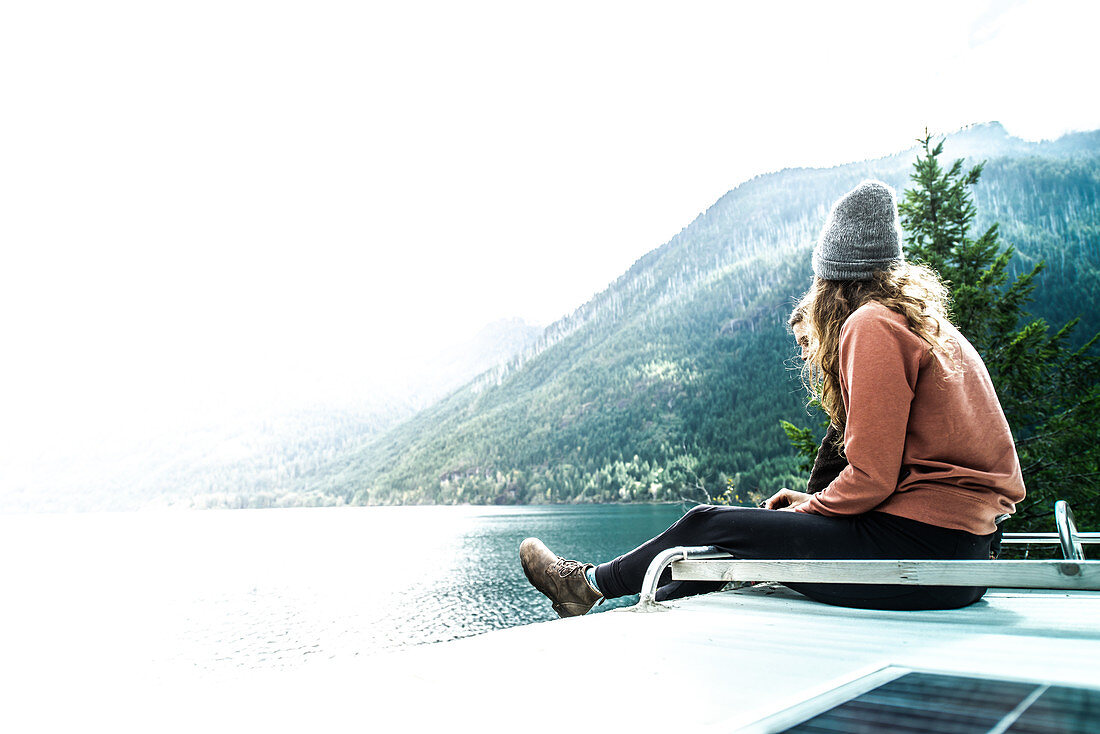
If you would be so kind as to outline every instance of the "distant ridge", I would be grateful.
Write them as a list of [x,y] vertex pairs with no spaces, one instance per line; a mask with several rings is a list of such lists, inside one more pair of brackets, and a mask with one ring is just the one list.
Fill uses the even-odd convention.
[[[339,456],[306,480],[314,491],[348,491],[355,502],[500,502],[700,500],[734,486],[740,498],[803,481],[777,423],[780,417],[806,423],[803,395],[791,370],[781,368],[794,355],[783,325],[790,303],[810,282],[809,251],[832,200],[863,178],[878,177],[902,191],[907,185],[915,149],[826,169],[789,169],[757,176],[728,192],[666,243],[643,256],[610,285],[567,316],[548,326],[530,347],[369,444]],[[948,137],[945,156],[989,161],[975,195],[981,224],[998,220],[1006,242],[1018,248],[1018,267],[1044,257],[1049,263],[1034,311],[1057,322],[1082,314],[1081,333],[1097,331],[1100,291],[1100,184],[1100,130],[1035,143],[1011,137],[998,122],[970,126]]]

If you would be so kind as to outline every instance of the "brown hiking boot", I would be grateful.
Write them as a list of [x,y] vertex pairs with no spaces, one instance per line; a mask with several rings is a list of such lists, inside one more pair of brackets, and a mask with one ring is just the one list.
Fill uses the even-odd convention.
[[604,596],[591,587],[585,576],[585,570],[593,565],[565,559],[554,554],[537,538],[527,538],[520,544],[520,558],[526,577],[535,588],[551,600],[553,609],[561,618],[586,614],[597,602],[602,603]]

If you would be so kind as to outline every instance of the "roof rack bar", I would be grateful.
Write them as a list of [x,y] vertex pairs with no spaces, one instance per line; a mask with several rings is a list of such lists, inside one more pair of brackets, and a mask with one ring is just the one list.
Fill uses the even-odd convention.
[[673,561],[710,558],[729,558],[729,555],[713,546],[693,546],[689,547],[679,546],[664,551],[656,556],[647,569],[640,594],[639,602],[634,608],[640,611],[662,609],[655,599],[656,593],[660,578],[663,572]]
[[1086,590],[1100,590],[1100,561],[1050,560],[982,560],[978,561],[898,560],[755,560],[730,559],[684,560],[676,558],[672,564],[672,579],[695,581],[767,581],[786,583],[840,583],[1059,589]]
[[1073,512],[1064,500],[1055,502],[1054,513],[1057,533],[1010,533],[1002,535],[1002,543],[1059,543],[1065,560],[984,561],[888,560],[753,560],[735,559],[713,546],[674,547],[658,554],[647,569],[636,610],[644,611],[662,609],[655,599],[661,575],[670,565],[673,580],[722,581],[769,581],[785,583],[841,583],[1100,590],[1100,561],[1084,561],[1083,545],[1100,543],[1100,533],[1077,533]]
[[[1004,533],[1001,540],[1001,544],[1046,544],[1059,545],[1061,541],[1059,534],[1055,532],[1023,532],[1019,533]],[[1077,540],[1084,545],[1091,545],[1100,544],[1100,532],[1078,532],[1076,536]]]

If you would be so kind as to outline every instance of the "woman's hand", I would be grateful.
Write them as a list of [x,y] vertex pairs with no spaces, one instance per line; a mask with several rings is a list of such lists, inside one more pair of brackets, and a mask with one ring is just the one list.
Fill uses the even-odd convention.
[[791,511],[808,501],[812,495],[805,493],[792,490],[787,488],[784,488],[766,500],[761,506],[766,509]]

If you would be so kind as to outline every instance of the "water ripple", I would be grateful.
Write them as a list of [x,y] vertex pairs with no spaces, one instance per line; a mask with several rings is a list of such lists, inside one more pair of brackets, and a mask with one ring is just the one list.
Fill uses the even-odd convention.
[[[153,665],[180,665],[199,670],[286,668],[454,639],[556,617],[547,601],[525,581],[516,556],[519,541],[530,534],[545,538],[558,553],[583,560],[602,561],[635,546],[674,521],[680,514],[674,505],[516,508],[343,508],[175,513],[130,513],[53,516],[0,516],[0,553],[10,561],[0,579],[10,598],[22,601],[4,609],[3,627],[24,631],[15,651],[39,659],[47,649],[94,667],[97,656]],[[603,612],[630,600],[619,600],[597,608]],[[79,619],[65,610],[81,608]]]

